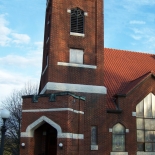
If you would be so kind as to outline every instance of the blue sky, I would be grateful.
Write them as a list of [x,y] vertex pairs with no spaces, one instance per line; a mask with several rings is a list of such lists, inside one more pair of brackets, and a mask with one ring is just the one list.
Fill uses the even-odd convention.
[[105,0],[104,7],[104,18],[105,16],[104,24],[104,41],[105,47],[120,49],[124,49],[128,50],[144,52],[151,53],[155,53],[155,0],[119,0],[121,1],[113,0]]
[[41,71],[42,55],[43,42],[44,28],[44,21],[45,15],[46,1],[44,0],[0,0],[0,102],[7,96],[15,89],[19,89],[23,87],[27,82],[31,81],[31,83],[39,83]]
[[[12,90],[22,88],[29,80],[33,83],[39,83],[41,73],[42,53],[43,44],[44,26],[45,11],[46,5],[46,0],[0,0],[0,101],[10,94]],[[112,48],[153,53],[155,53],[155,0],[118,0],[104,0],[104,43],[105,47]]]

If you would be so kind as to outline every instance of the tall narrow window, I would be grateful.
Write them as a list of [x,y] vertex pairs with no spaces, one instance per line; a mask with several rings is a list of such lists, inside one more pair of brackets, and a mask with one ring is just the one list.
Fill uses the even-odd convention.
[[138,151],[151,152],[155,152],[155,96],[151,93],[150,92],[138,105],[137,103],[136,110],[136,114],[137,134],[137,149]]
[[75,9],[71,9],[71,32],[78,33],[82,33],[83,35],[84,31],[84,11],[78,8],[73,8]]
[[124,126],[123,126],[119,123],[114,126],[112,132],[113,130],[113,135],[112,139],[113,137],[112,141],[113,145],[112,143],[112,150],[115,152],[124,152],[125,150],[125,130]]
[[97,126],[92,126],[91,129],[91,145],[97,145]]

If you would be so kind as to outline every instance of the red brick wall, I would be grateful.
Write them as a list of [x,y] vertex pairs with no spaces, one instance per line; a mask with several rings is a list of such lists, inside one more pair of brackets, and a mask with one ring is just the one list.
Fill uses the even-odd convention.
[[[61,141],[64,145],[63,150],[59,149],[59,146],[57,149],[59,155],[59,152],[65,155],[67,154],[71,154],[75,155],[78,154],[82,155],[87,154],[91,155],[96,154],[101,154],[105,148],[104,149],[105,143],[105,139],[104,135],[105,131],[105,115],[104,115],[106,110],[105,107],[105,97],[104,95],[94,94],[85,94],[81,93],[83,94],[78,94],[86,97],[86,101],[85,102],[74,98],[70,96],[57,96],[56,98],[56,102],[49,102],[49,97],[41,97],[39,98],[37,103],[31,103],[32,99],[27,97],[28,98],[24,98],[23,105],[23,110],[34,109],[38,109],[61,108],[71,108],[75,110],[85,111],[84,112],[84,114],[79,114],[67,111],[57,112],[39,112],[31,113],[23,112],[22,115],[22,125],[21,132],[25,132],[28,125],[29,125],[42,116],[45,116],[61,126],[63,134],[64,133],[69,133],[84,134],[84,140],[73,139],[63,138],[58,138],[58,145]],[[98,128],[98,142],[99,150],[97,151],[91,151],[91,126],[97,126]],[[28,146],[33,142],[27,141],[30,139],[34,142],[32,138],[21,138],[21,143],[25,142],[26,144],[25,150],[21,148],[21,152],[26,153],[24,152],[32,151],[31,149],[34,149],[35,144],[32,145],[31,148],[27,147],[28,144]],[[34,152],[33,153],[28,155],[35,155]]]
[[125,139],[126,141],[125,146],[126,153],[127,151],[129,155],[136,155],[137,151],[137,144],[136,117],[134,116],[132,116],[132,112],[136,112],[136,105],[145,98],[148,94],[152,92],[154,95],[155,93],[155,81],[154,79],[150,77],[150,78],[146,80],[128,94],[127,95],[126,97],[120,97],[118,98],[118,102],[120,106],[121,109],[123,110],[121,114],[114,114],[108,113],[105,118],[106,120],[106,132],[103,136],[105,137],[106,141],[105,146],[107,149],[105,150],[105,154],[108,155],[110,151],[111,153],[112,151],[112,134],[113,133],[109,132],[109,128],[112,128],[115,124],[120,123],[127,129],[129,129],[129,133],[126,133],[126,137]]

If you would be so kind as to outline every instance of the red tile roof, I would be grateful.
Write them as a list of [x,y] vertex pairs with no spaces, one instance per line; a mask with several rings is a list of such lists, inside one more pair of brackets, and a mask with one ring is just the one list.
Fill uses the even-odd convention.
[[104,48],[104,79],[105,85],[107,88],[107,93],[108,91],[107,98],[107,109],[116,109],[115,105],[113,101],[113,96],[117,94],[125,94],[129,92],[132,89],[140,82],[145,78],[154,72],[155,72],[155,55],[151,54],[134,52],[130,51],[120,50],[114,49]]

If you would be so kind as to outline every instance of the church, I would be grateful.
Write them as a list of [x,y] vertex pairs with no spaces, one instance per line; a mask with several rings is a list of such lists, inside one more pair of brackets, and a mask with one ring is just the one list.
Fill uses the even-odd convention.
[[42,68],[39,91],[38,95],[23,96],[22,117],[20,147],[20,154],[23,155],[155,155],[155,62],[155,55],[115,49],[104,48],[104,9],[103,0],[47,0],[46,10],[43,55]]

